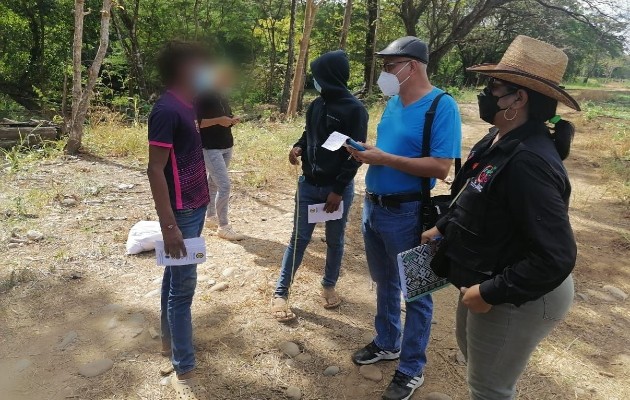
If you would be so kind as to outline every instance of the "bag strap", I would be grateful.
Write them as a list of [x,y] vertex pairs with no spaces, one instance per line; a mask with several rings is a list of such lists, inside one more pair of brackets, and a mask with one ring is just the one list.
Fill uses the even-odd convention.
[[[432,132],[432,128],[436,112],[439,102],[443,96],[448,95],[445,91],[436,96],[429,109],[426,113],[422,135],[423,135],[422,152],[421,157],[430,157],[430,147]],[[430,203],[430,184],[431,178],[422,178],[421,183],[422,207],[428,206]],[[457,159],[456,161],[456,170],[457,168]],[[461,165],[461,158],[459,161]]]

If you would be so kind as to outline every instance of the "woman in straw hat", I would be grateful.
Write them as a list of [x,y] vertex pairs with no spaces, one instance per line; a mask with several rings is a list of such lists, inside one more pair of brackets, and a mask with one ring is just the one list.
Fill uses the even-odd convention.
[[461,292],[457,313],[457,338],[459,346],[468,362],[468,382],[472,399],[496,400],[513,398],[517,381],[536,347],[566,315],[572,303],[574,290],[571,274],[576,261],[576,245],[568,217],[568,208],[571,186],[562,161],[568,154],[574,131],[573,125],[556,115],[558,101],[578,111],[578,103],[559,86],[567,65],[567,57],[559,48],[525,36],[517,36],[498,64],[483,64],[468,69],[491,77],[490,81],[478,97],[480,117],[494,126],[489,133],[473,147],[467,161],[452,185],[453,201],[448,213],[439,221],[436,227],[423,233],[422,242],[443,238],[432,265],[437,274],[448,278]]

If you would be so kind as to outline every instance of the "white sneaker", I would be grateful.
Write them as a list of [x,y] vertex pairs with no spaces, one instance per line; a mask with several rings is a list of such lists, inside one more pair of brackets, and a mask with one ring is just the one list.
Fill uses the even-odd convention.
[[218,216],[210,216],[212,217],[207,217],[206,220],[205,226],[209,229],[215,230],[216,229],[219,227],[219,223]]
[[221,238],[231,241],[239,241],[245,239],[246,237],[245,235],[235,232],[230,225],[226,225],[228,226],[220,227],[218,230],[218,236]]

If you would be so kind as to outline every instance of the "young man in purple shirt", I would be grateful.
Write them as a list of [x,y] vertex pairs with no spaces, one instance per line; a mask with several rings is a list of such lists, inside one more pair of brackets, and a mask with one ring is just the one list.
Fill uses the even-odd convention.
[[[199,237],[203,227],[209,196],[199,128],[192,103],[194,96],[194,77],[207,60],[202,48],[192,43],[174,41],[167,43],[158,58],[158,68],[166,91],[155,103],[148,121],[149,159],[147,172],[155,205],[163,235],[165,250],[170,257],[181,258],[187,254],[183,239]],[[197,279],[196,264],[181,266],[165,267],[162,285],[161,312],[162,354],[170,357],[176,374],[170,381],[179,399],[202,399],[204,390],[194,377],[195,361],[192,336],[191,306]]]

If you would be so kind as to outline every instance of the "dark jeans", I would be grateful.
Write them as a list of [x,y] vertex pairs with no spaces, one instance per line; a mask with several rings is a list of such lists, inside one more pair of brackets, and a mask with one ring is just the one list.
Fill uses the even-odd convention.
[[401,351],[398,370],[406,375],[417,376],[421,374],[427,361],[426,350],[430,336],[433,305],[431,296],[427,295],[406,304],[406,317],[403,333],[401,321],[401,286],[397,262],[397,254],[418,246],[420,241],[420,231],[419,220],[420,202],[401,203],[400,208],[382,207],[366,199],[364,205],[362,226],[367,260],[371,276],[377,285],[377,309],[375,320],[376,335],[374,342],[380,348],[387,351]]
[[[320,187],[309,184],[301,177],[299,183],[299,210],[295,210],[294,228],[289,244],[284,254],[280,276],[277,282],[275,297],[287,297],[292,278],[302,261],[306,248],[310,241],[316,224],[308,224],[308,205],[325,203],[333,187]],[[342,196],[344,204],[343,216],[340,220],[326,221],[326,233],[327,252],[325,270],[322,285],[326,287],[335,287],[339,276],[344,248],[345,227],[354,195],[354,185],[352,181],[345,189]],[[295,265],[292,273],[294,258],[295,256]],[[297,247],[295,238],[297,230]]]
[[[191,305],[197,282],[197,264],[180,266],[169,266],[165,267],[162,284],[161,303],[161,322],[162,344],[172,348],[172,363],[177,374],[181,375],[195,369],[195,359],[192,334],[192,328]],[[176,221],[184,239],[199,237],[202,231],[205,218],[206,206],[195,209],[175,211]]]

